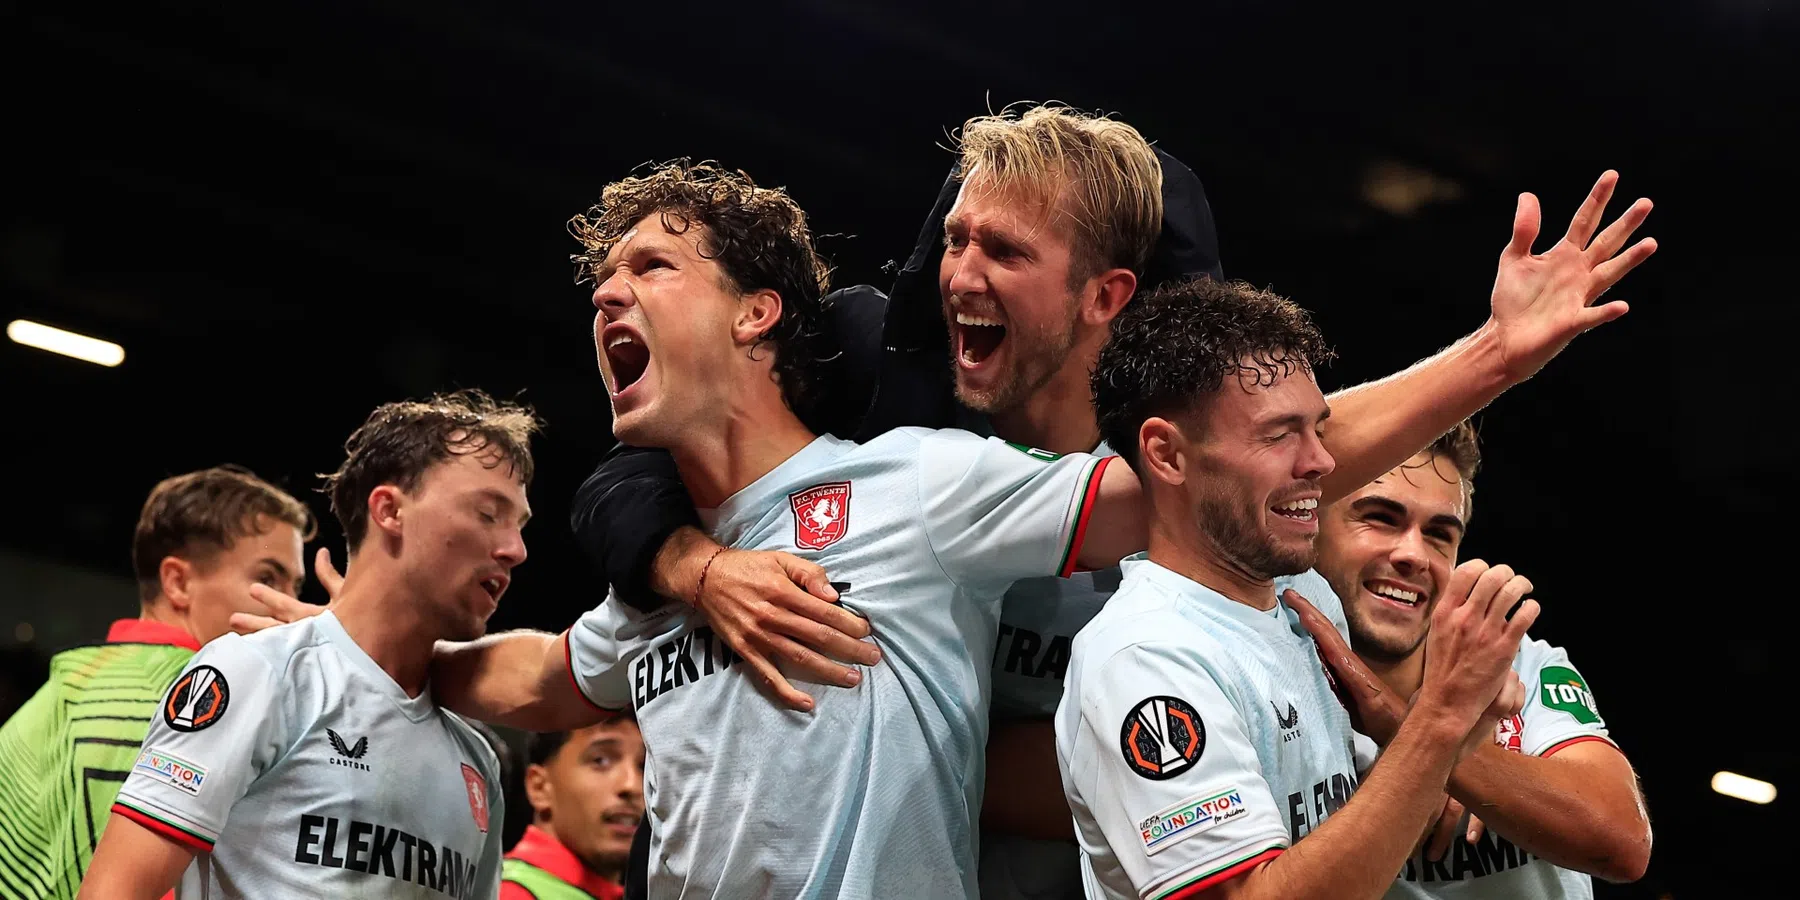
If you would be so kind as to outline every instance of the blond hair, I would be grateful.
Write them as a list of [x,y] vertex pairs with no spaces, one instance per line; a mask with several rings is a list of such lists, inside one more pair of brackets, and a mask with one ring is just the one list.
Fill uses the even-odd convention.
[[1040,104],[1020,110],[1020,105],[966,121],[956,136],[963,177],[975,177],[988,192],[1040,203],[1059,214],[1076,249],[1071,279],[1083,279],[1105,268],[1126,268],[1140,275],[1160,233],[1163,212],[1161,164],[1154,150],[1134,127],[1119,121],[1053,104]]

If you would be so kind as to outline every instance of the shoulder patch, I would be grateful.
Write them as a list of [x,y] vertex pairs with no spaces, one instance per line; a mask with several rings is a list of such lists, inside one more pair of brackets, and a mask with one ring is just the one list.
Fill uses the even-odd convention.
[[1005,441],[1006,445],[1034,459],[1047,462],[1059,459],[1065,454],[1056,453],[1032,447],[1017,442]]
[[1583,724],[1595,724],[1601,721],[1592,693],[1576,670],[1567,666],[1545,666],[1539,672],[1540,700],[1545,707],[1567,713]]
[[1249,812],[1239,788],[1234,787],[1223,791],[1215,790],[1197,795],[1165,809],[1143,820],[1139,824],[1146,855],[1155,855],[1170,846]]
[[1120,738],[1122,755],[1127,765],[1140,776],[1152,780],[1166,780],[1190,769],[1203,753],[1205,742],[1205,728],[1200,716],[1193,706],[1180,698],[1161,695],[1145,699],[1131,709],[1122,724]]
[[199,665],[183,674],[171,688],[163,706],[162,714],[165,722],[172,729],[182,732],[195,732],[210,727],[221,719],[228,707],[230,696],[228,682],[219,670],[209,665]]

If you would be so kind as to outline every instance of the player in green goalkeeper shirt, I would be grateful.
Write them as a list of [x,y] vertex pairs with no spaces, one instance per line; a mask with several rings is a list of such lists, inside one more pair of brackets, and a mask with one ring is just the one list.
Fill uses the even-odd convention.
[[48,682],[0,730],[0,899],[74,898],[118,790],[137,760],[147,728],[170,684],[204,643],[228,632],[233,612],[261,612],[248,587],[258,583],[297,594],[303,578],[302,544],[314,535],[314,521],[305,504],[242,468],[216,467],[167,478],[150,492],[136,526],[131,554],[142,607],[139,617],[114,621],[104,643],[67,649],[53,657]]

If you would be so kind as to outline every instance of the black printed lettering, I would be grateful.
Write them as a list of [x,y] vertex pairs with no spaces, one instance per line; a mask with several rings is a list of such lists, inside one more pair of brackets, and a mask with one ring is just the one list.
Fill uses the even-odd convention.
[[302,814],[298,840],[296,850],[295,861],[301,863],[316,864],[320,862],[318,855],[308,848],[320,841],[316,830],[325,823],[323,817],[315,815]]
[[406,848],[402,856],[402,870],[398,878],[403,881],[412,881],[414,850],[417,839],[402,830],[399,834],[399,840]]
[[658,684],[658,693],[667,693],[673,690],[675,686],[672,681],[673,658],[676,648],[675,641],[671,640],[658,646],[655,652],[660,658],[660,665],[652,668],[660,668],[660,678]]
[[1516,865],[1516,854],[1506,852],[1507,848],[1503,848],[1492,833],[1484,830],[1481,840],[1475,847],[1474,854],[1483,875],[1501,871]]
[[460,866],[456,859],[456,853],[451,848],[443,847],[440,854],[439,885],[442,892],[455,896],[457,892],[456,878],[460,875]]
[[431,842],[422,839],[418,841],[419,861],[419,872],[418,883],[422,884],[435,890],[438,886],[437,869],[437,856],[436,849]]
[[1005,649],[1007,642],[1007,637],[1015,631],[1014,627],[1004,623],[1000,623],[996,640],[994,656],[997,660],[1005,658]]
[[1072,642],[1070,637],[1063,635],[1053,635],[1047,650],[1035,673],[1036,677],[1049,677],[1061,680],[1065,678],[1067,665],[1070,659]]
[[714,674],[714,658],[713,641],[714,635],[710,627],[703,626],[696,629],[695,633],[702,642],[702,664],[703,675],[709,676]]
[[1035,632],[1024,629],[1016,629],[1013,637],[1012,646],[1004,669],[1010,673],[1024,672],[1029,675],[1033,670],[1032,662],[1041,643],[1041,637]]
[[1305,810],[1303,794],[1298,793],[1291,793],[1288,798],[1289,826],[1291,842],[1297,842],[1309,831]]
[[679,665],[676,675],[676,686],[682,686],[684,673],[686,682],[696,681],[700,676],[692,652],[694,647],[693,634],[683,636],[680,640],[678,659]]
[[339,821],[334,817],[327,817],[325,824],[325,832],[321,855],[321,865],[340,869],[343,865],[343,859],[335,854],[335,845]]
[[1452,868],[1452,878],[1460,881],[1472,873],[1478,876],[1487,874],[1481,867],[1480,861],[1467,842],[1460,840],[1453,840],[1452,844],[1454,848]]
[[648,693],[649,689],[646,677],[646,667],[648,660],[648,656],[638,659],[633,665],[633,693],[635,706],[640,709],[644,707],[653,696]]
[[391,877],[395,875],[393,863],[393,853],[395,842],[401,832],[376,825],[371,846],[371,854],[366,870],[372,874],[381,874]]
[[346,852],[344,868],[355,871],[368,871],[364,857],[369,845],[367,838],[373,832],[373,826],[369,823],[352,820],[349,831],[348,844]]

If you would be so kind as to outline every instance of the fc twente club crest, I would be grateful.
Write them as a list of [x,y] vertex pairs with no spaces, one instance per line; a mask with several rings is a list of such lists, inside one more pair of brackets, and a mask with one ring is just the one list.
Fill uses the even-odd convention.
[[800,549],[821,550],[840,540],[847,532],[851,486],[850,481],[818,485],[789,495],[795,521],[795,545]]

